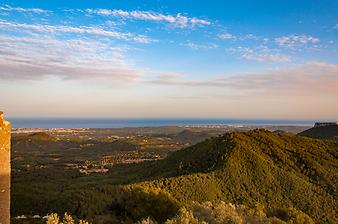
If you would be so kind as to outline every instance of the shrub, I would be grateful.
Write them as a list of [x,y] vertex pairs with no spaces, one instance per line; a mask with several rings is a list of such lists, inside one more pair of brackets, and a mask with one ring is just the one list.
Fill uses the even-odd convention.
[[[52,214],[47,215],[47,219],[46,224],[75,224],[75,222],[71,215],[65,213],[63,218],[63,222],[60,221],[60,217],[56,213],[52,213]],[[79,219],[78,224],[88,224],[90,223],[84,220],[80,220]]]

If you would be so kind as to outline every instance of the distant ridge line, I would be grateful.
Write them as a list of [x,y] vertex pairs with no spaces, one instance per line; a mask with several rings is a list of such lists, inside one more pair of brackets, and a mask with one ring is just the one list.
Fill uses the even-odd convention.
[[325,126],[338,125],[338,122],[316,122],[314,126],[315,127],[321,127]]

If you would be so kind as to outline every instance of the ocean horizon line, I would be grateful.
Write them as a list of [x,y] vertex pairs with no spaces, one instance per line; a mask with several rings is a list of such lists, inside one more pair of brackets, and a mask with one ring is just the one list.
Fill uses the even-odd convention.
[[8,119],[12,124],[12,128],[117,128],[140,127],[150,127],[173,126],[194,126],[198,125],[202,126],[213,125],[233,125],[262,126],[266,125],[285,126],[313,126],[315,122],[327,121],[326,120],[322,120],[280,119],[247,119],[225,118],[115,118],[93,117],[81,118],[83,117],[8,117]]

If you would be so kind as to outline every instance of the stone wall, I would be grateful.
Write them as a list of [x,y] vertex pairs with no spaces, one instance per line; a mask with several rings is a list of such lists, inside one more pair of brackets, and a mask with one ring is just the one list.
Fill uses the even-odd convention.
[[2,111],[0,114],[0,224],[10,224],[10,174],[11,170],[10,163],[10,130],[11,130],[9,122],[4,120]]

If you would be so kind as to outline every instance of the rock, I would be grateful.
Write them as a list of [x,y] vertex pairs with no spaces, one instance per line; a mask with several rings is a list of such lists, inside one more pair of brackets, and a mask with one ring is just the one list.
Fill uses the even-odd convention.
[[0,112],[0,168],[0,220],[0,224],[10,224],[10,175],[11,171],[10,162],[10,134],[11,128],[9,122],[4,120],[3,113],[4,112]]

